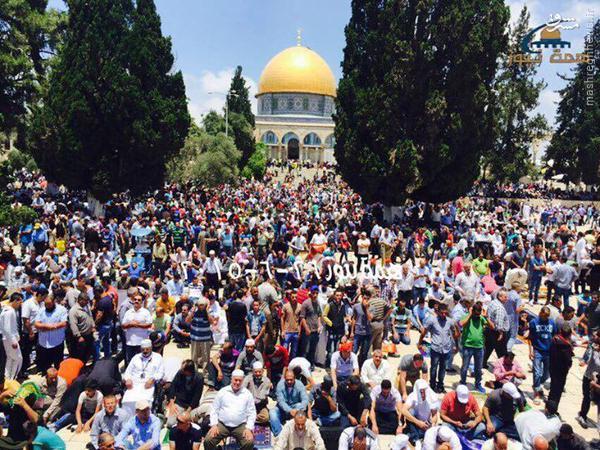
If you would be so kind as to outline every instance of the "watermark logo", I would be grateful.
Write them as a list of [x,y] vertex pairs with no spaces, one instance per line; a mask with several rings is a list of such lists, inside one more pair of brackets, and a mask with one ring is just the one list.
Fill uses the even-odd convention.
[[572,43],[563,39],[561,31],[571,30],[580,27],[575,18],[564,18],[559,14],[552,14],[548,22],[534,28],[525,34],[520,45],[521,53],[511,54],[509,56],[508,64],[541,64],[544,59],[544,49],[553,49],[552,53],[548,59],[550,63],[564,63],[569,64],[588,63],[591,57],[586,53],[577,53],[563,52],[563,49],[570,49]]

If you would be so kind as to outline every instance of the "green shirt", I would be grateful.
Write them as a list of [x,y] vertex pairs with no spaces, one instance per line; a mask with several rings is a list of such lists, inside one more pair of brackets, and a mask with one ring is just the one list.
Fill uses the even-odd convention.
[[[488,322],[487,319],[481,316],[478,319],[472,316],[467,324],[463,327],[462,338],[462,342],[463,346],[473,348],[484,348],[484,329]],[[460,320],[463,320],[468,316],[466,315]]]
[[477,274],[481,276],[486,275],[489,265],[489,260],[485,259],[481,260],[480,261],[479,258],[475,259],[471,262],[471,263],[474,270]]
[[166,332],[167,326],[170,321],[170,316],[166,314],[165,314],[161,317],[155,316],[153,322],[154,328],[157,332],[158,331]]

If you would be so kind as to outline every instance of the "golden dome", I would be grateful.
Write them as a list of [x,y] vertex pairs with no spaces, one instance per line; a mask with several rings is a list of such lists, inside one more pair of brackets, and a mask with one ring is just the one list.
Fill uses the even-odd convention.
[[285,49],[277,54],[268,62],[261,75],[258,88],[258,95],[269,93],[293,92],[319,94],[336,97],[336,83],[333,73],[325,61],[315,51],[300,45]]

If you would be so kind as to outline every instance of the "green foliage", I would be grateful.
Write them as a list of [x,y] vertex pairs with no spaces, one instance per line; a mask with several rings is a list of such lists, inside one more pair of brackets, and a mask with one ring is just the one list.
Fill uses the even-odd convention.
[[249,90],[245,80],[242,75],[242,66],[237,66],[235,73],[232,79],[229,92],[235,91],[235,95],[229,95],[229,109],[230,113],[237,113],[243,115],[253,129],[255,125],[255,118],[252,112],[249,97]]
[[34,159],[30,155],[20,151],[15,148],[8,153],[7,162],[12,170],[19,170],[25,168],[30,171],[37,171],[37,166]]
[[190,123],[184,84],[181,72],[173,72],[173,58],[170,39],[162,36],[160,22],[153,0],[137,0],[135,7],[132,0],[70,0],[69,5],[69,22],[57,61],[52,70],[42,106],[34,110],[31,122],[30,151],[48,178],[73,189],[86,189],[99,200],[106,200],[113,193],[129,189],[134,196],[162,185],[166,161],[183,146]]
[[[600,185],[600,60],[597,56],[588,64],[579,64],[574,70],[574,78],[567,78],[568,84],[560,91],[561,97],[557,111],[557,129],[545,154],[545,159],[548,169],[544,176],[549,177],[559,174],[566,174],[565,180],[575,182],[582,181],[589,185]],[[590,43],[586,51],[593,57],[594,44],[600,42],[600,20],[594,24],[591,33],[586,36],[586,42]]]
[[531,115],[531,111],[537,107],[540,92],[546,86],[544,82],[537,82],[533,79],[537,71],[536,65],[508,64],[508,54],[521,53],[520,46],[523,37],[529,30],[529,20],[530,16],[527,7],[523,7],[518,20],[514,27],[509,28],[510,40],[507,53],[502,56],[501,69],[495,81],[495,89],[497,93],[497,102],[493,106],[495,110],[495,145],[484,154],[484,166],[494,179],[500,182],[508,181],[515,182],[532,171],[533,167],[529,151],[534,140],[540,138],[549,131],[549,127],[545,119],[541,114]]
[[240,152],[236,149],[232,138],[220,133],[212,135],[193,124],[190,128],[185,144],[179,153],[168,164],[167,172],[169,180],[181,183],[193,182],[212,187],[225,183],[235,182],[239,174],[238,163],[241,156]]
[[335,157],[343,177],[367,202],[380,201],[388,205],[400,204],[407,198],[438,202],[456,198],[468,191],[479,174],[479,165],[482,152],[493,145],[493,110],[489,106],[496,100],[492,89],[498,59],[508,44],[505,31],[510,12],[502,0],[459,0],[448,2],[437,0],[409,0],[405,2],[382,2],[378,0],[352,0],[352,17],[345,30],[346,38],[343,66],[343,76],[339,84],[336,106]]
[[265,144],[259,141],[256,145],[255,150],[250,157],[247,164],[243,169],[241,174],[243,177],[248,179],[253,178],[259,180],[263,178],[266,171],[267,159],[267,148]]
[[211,110],[204,116],[203,121],[203,127],[205,131],[209,134],[214,135],[221,133],[225,133],[226,128],[224,116],[219,115],[215,110]]
[[231,82],[229,93],[234,92],[235,95],[228,94],[229,118],[229,125],[233,132],[236,147],[243,153],[239,163],[239,168],[244,167],[255,150],[255,141],[253,132],[255,124],[255,118],[252,112],[249,97],[249,91],[245,80],[242,76],[242,66],[237,66],[236,70]]
[[16,227],[34,222],[37,218],[37,213],[32,208],[25,206],[19,206],[13,207],[9,198],[5,193],[0,193],[0,226],[5,227]]
[[48,56],[58,44],[61,29],[65,22],[66,15],[53,9],[46,11],[47,0],[0,0],[0,132],[7,132],[15,130],[21,131],[24,125],[24,119],[27,111],[26,105],[32,102],[38,92],[40,79],[43,77],[50,60]]
[[[235,112],[229,111],[228,117],[229,125],[228,132],[229,136],[233,138],[236,148],[241,152],[241,156],[238,167],[243,167],[253,153],[256,144],[254,138],[253,129],[243,115]],[[207,133],[215,136],[220,133],[225,133],[226,128],[225,123],[225,117],[212,110],[203,117],[203,127]]]

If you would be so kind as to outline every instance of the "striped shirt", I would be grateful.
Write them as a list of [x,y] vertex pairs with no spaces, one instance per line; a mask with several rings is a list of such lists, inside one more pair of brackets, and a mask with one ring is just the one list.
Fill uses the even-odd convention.
[[507,332],[510,330],[510,321],[508,315],[504,306],[498,299],[493,299],[490,303],[487,308],[487,316],[495,326],[498,331]]
[[369,310],[372,315],[372,321],[378,322],[383,321],[388,308],[386,302],[381,298],[377,297],[372,299],[369,304]]
[[190,339],[193,341],[212,341],[212,333],[210,327],[210,323],[208,318],[208,314],[197,309],[193,316],[191,324],[190,333]]

